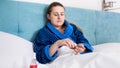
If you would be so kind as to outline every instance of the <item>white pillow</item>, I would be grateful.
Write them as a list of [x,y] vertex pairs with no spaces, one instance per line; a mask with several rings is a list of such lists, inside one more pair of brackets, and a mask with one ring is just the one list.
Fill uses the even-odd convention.
[[19,37],[12,34],[7,33],[3,32],[0,32],[0,68],[29,68],[29,66],[30,62],[33,57],[33,47],[31,42]]

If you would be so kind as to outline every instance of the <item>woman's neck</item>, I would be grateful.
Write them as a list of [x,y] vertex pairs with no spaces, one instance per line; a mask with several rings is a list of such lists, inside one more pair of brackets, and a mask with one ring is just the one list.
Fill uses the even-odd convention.
[[64,31],[66,27],[65,25],[64,25],[60,27],[56,27],[56,29],[57,29],[62,33],[64,33]]

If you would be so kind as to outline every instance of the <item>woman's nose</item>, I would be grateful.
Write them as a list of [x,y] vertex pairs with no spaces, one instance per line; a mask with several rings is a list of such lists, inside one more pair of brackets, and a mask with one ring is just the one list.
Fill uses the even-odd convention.
[[58,15],[59,20],[61,17],[61,15]]

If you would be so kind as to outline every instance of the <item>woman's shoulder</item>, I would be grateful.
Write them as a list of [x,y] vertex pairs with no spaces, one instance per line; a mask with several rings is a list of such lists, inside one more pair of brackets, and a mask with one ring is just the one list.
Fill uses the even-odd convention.
[[39,35],[40,34],[44,34],[46,32],[47,28],[48,27],[44,26],[38,30]]
[[42,31],[46,31],[44,30],[48,29],[46,25],[39,29],[40,33]]

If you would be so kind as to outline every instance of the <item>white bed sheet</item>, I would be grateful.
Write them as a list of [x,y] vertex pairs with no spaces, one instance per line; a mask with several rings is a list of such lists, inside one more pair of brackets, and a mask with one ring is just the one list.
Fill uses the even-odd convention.
[[33,46],[32,42],[26,40],[22,38],[12,34],[0,31],[0,68],[29,68],[30,63],[32,58],[33,58]]
[[[104,43],[106,44],[101,44],[93,46],[95,50],[93,51],[95,52],[85,54],[75,55],[75,54],[72,50],[67,47],[65,47],[65,46],[59,49],[59,54],[60,54],[58,58],[53,61],[52,63],[48,64],[42,64],[38,63],[38,68],[120,68],[120,43]],[[0,48],[1,46],[0,55],[1,55],[0,58],[1,62],[0,63],[0,68],[29,68],[30,63],[31,59],[32,61],[33,55],[32,43],[26,40],[14,35],[3,32],[0,32]]]
[[[59,52],[60,52],[60,56],[55,60],[51,63],[49,64],[38,64],[38,68],[42,68],[40,67],[45,68],[120,68],[120,43],[104,43],[106,44],[102,44],[94,46],[93,46],[95,50],[93,51],[95,52],[85,54],[75,55],[74,52],[66,47],[61,48]],[[67,52],[70,51],[72,52]]]

